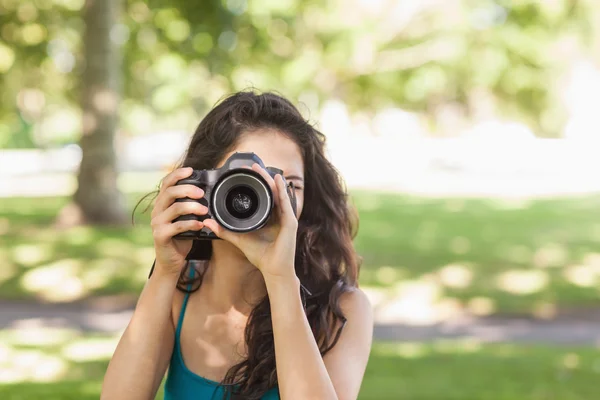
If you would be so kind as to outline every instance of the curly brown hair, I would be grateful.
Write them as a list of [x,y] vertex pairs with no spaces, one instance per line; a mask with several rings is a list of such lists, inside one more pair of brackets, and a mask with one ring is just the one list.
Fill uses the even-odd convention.
[[[298,223],[295,263],[295,270],[303,288],[302,292],[307,319],[323,356],[337,343],[346,321],[339,304],[342,294],[358,286],[358,276],[360,260],[353,247],[353,240],[358,228],[358,218],[339,173],[325,156],[325,136],[306,120],[290,101],[274,93],[257,93],[253,91],[242,91],[227,97],[209,112],[196,129],[180,167],[191,167],[195,169],[213,169],[233,149],[242,134],[262,129],[273,129],[285,135],[298,145],[302,154],[305,170],[304,207]],[[278,385],[272,324],[269,299],[266,295],[251,311],[245,331],[247,358],[230,368],[221,383],[235,398],[260,399],[264,393]],[[202,282],[203,274],[212,253],[212,243],[208,241],[195,241],[188,259],[205,260],[198,263],[188,263],[188,267],[183,270],[178,283],[178,289],[185,292],[198,290]],[[188,272],[192,266],[195,270],[194,278],[190,279]]]

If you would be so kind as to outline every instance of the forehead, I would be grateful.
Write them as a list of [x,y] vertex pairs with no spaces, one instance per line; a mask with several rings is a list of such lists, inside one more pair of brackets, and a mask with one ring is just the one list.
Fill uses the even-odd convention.
[[246,133],[241,136],[236,146],[225,158],[226,159],[235,152],[253,152],[258,155],[266,166],[276,167],[283,170],[285,174],[290,175],[291,174],[303,176],[304,166],[301,151],[297,144],[285,135],[274,130],[262,129]]

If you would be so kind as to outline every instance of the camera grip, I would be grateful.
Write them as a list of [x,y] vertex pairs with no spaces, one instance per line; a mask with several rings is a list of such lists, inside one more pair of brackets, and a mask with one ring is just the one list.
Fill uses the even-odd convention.
[[[176,218],[173,222],[190,220],[194,220],[203,221],[208,218],[210,218],[210,215],[203,215],[189,214],[185,214],[187,215],[182,215]],[[180,198],[175,200],[175,202],[197,202],[203,205],[208,208],[208,202],[205,198],[197,199],[193,199],[186,197],[184,198]]]
[[[193,220],[202,221],[206,219],[210,218],[210,215],[185,214],[178,217],[173,220],[173,222]],[[194,239],[198,237],[200,231],[185,231],[174,236],[174,238],[181,239]],[[199,202],[208,208],[208,202],[205,198],[197,199],[192,199],[187,197],[185,198],[180,198],[175,200],[175,202]]]

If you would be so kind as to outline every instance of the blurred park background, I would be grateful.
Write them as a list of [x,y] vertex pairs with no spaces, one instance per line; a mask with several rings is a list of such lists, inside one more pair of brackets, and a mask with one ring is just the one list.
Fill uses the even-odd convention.
[[132,206],[176,164],[201,117],[225,94],[244,89],[275,90],[291,99],[328,137],[330,158],[344,175],[362,219],[356,245],[364,260],[360,283],[375,307],[376,336],[360,399],[536,399],[568,400],[597,398],[600,369],[600,177],[600,2],[593,0],[169,0],[0,0],[0,399],[97,399],[105,368],[154,259],[148,214],[137,213],[131,225]]

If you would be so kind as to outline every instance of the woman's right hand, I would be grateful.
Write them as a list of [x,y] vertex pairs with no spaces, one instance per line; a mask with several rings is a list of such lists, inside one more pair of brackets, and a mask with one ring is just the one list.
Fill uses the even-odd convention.
[[176,169],[164,178],[151,215],[151,221],[156,257],[155,273],[179,274],[185,263],[186,258],[192,246],[192,240],[182,240],[173,238],[176,234],[192,230],[200,230],[205,226],[201,221],[191,220],[173,222],[177,217],[188,214],[204,215],[208,213],[208,208],[196,201],[180,202],[174,202],[179,198],[201,199],[204,195],[204,190],[192,185],[175,185],[179,180],[189,177],[193,171],[191,167]]

